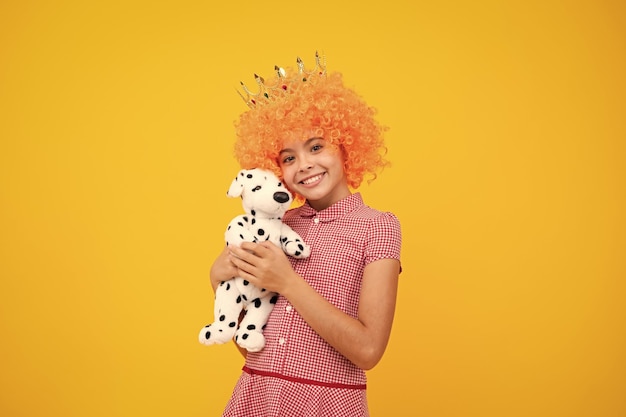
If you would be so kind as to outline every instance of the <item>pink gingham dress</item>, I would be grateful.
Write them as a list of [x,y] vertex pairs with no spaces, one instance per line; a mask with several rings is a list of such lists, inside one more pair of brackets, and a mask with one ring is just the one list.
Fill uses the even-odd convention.
[[[248,353],[245,366],[224,412],[223,417],[354,417],[369,416],[366,394],[366,373],[354,365],[313,331],[284,297],[279,297],[265,328],[266,346],[261,352]],[[291,259],[294,269],[318,292],[337,307],[356,318],[364,266],[374,261],[385,258],[400,259],[401,233],[399,221],[393,213],[381,212],[364,205],[360,193],[355,193],[319,213],[307,204],[286,213],[283,220],[295,230],[312,248],[310,257],[302,260]]]

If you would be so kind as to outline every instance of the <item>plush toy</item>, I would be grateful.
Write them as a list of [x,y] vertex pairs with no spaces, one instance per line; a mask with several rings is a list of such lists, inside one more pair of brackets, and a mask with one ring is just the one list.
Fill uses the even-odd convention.
[[[300,236],[280,219],[289,208],[293,197],[277,177],[269,171],[259,169],[241,170],[233,181],[227,193],[229,197],[241,197],[245,215],[239,215],[230,222],[225,233],[226,245],[238,245],[244,241],[269,241],[281,247],[287,255],[297,258],[307,258],[310,253],[310,247],[304,243]],[[260,350],[266,345],[262,331],[277,299],[277,294],[261,288],[257,288],[241,277],[235,277],[227,281],[221,282],[216,290],[214,306],[214,322],[206,326],[199,333],[199,342],[206,345],[221,344],[233,338],[242,347],[253,353]],[[238,327],[241,310],[245,310],[245,315]]]

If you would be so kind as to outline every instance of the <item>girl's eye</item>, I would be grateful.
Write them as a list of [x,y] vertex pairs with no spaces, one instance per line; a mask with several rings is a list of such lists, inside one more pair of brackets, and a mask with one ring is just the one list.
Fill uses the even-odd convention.
[[293,156],[288,156],[284,158],[283,157],[282,162],[283,164],[291,162],[295,159],[294,158]]
[[313,151],[318,151],[322,149],[324,147],[320,144],[315,144],[317,145],[313,145],[311,149]]

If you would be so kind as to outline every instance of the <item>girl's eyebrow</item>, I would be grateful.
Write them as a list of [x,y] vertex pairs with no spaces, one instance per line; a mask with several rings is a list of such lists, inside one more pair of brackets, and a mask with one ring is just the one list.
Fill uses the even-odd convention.
[[[309,144],[311,142],[317,140],[324,140],[324,138],[322,137],[314,137],[307,139],[304,143],[305,146]],[[287,152],[293,152],[293,150],[289,148],[286,148],[279,151],[279,155],[280,154]]]

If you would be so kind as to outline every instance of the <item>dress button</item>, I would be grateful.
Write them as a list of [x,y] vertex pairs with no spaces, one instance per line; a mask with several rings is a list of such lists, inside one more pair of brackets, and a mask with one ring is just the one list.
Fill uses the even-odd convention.
[[279,344],[282,345],[284,345],[286,341],[284,338],[280,338],[279,340]]
[[315,224],[319,223],[319,218],[314,218],[314,223],[317,223]]
[[286,307],[286,311],[288,312],[292,311],[292,307],[291,305],[287,305]]

